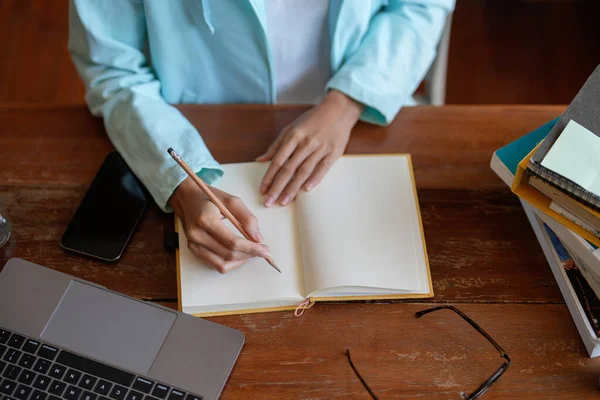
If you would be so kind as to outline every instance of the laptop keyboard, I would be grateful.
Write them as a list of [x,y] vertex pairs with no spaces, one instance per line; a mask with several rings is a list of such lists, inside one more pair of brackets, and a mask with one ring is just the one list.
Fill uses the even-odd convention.
[[17,334],[0,328],[0,400],[202,400],[202,396],[195,395],[113,367]]

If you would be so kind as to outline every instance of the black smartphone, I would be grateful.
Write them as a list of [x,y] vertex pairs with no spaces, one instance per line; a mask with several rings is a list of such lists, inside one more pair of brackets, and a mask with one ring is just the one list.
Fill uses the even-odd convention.
[[119,154],[115,151],[107,156],[71,220],[61,240],[61,246],[66,250],[105,261],[110,262],[118,260],[121,256],[147,206],[149,197],[145,189],[132,172]]

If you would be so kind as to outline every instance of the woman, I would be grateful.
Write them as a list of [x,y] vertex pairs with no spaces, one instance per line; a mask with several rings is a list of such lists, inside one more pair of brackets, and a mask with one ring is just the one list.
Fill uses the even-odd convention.
[[[434,59],[437,43],[455,0],[71,0],[69,50],[87,89],[86,100],[92,113],[103,118],[110,139],[134,172],[142,180],[162,210],[173,211],[181,218],[192,252],[222,273],[240,266],[250,257],[268,255],[268,247],[238,237],[223,224],[220,213],[166,153],[167,148],[174,147],[205,182],[214,183],[222,174],[219,164],[214,160],[195,128],[170,103],[309,103],[315,106],[283,130],[259,161],[271,161],[260,188],[266,206],[290,204],[300,190],[311,190],[321,181],[333,163],[342,155],[353,127],[359,119],[376,124],[389,124],[403,104],[411,104],[413,94]],[[216,193],[257,241],[262,240],[256,219],[241,200],[214,188]]]

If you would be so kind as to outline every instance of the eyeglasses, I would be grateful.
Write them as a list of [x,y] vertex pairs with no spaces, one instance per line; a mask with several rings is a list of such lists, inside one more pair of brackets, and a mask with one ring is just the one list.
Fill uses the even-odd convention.
[[[461,317],[473,327],[478,332],[484,336],[498,351],[501,357],[505,359],[505,362],[497,369],[495,373],[482,384],[472,393],[467,395],[465,392],[461,392],[461,398],[465,400],[473,400],[477,399],[487,391],[495,381],[497,381],[500,377],[507,369],[510,364],[510,357],[498,343],[476,323],[472,319],[455,307],[448,305],[444,305],[416,312],[415,315],[418,319],[424,315],[440,310],[445,309],[453,311]],[[346,350],[347,359],[354,372],[373,399],[377,400],[377,397],[360,374],[352,361],[349,350]]]

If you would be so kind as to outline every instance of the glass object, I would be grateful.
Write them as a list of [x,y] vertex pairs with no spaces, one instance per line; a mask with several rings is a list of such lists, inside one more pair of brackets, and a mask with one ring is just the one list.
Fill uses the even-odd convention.
[[4,246],[8,241],[10,237],[11,233],[11,225],[10,221],[7,217],[6,214],[2,208],[0,206],[0,248]]
[[[496,348],[500,355],[505,361],[493,374],[472,393],[468,394],[464,392],[460,393],[462,400],[473,400],[477,399],[485,393],[495,381],[499,379],[501,375],[505,372],[510,364],[510,357],[496,341],[476,323],[473,320],[458,309],[449,305],[444,305],[420,311],[415,313],[415,317],[419,318],[426,314],[443,309],[447,309],[453,311],[461,317],[468,323],[478,332],[482,335]],[[355,366],[351,358],[349,349],[346,350],[347,359],[353,371],[369,394],[374,400],[378,400],[378,398],[361,375]]]
[[414,315],[419,318],[426,314],[443,309],[447,309],[456,313],[472,326],[475,330],[485,337],[496,349],[505,361],[494,373],[471,394],[467,394],[463,392],[461,394],[462,399],[467,400],[475,400],[485,393],[495,381],[499,379],[501,375],[505,372],[510,364],[510,357],[498,343],[476,323],[473,320],[458,309],[449,305],[444,305],[420,311]]

